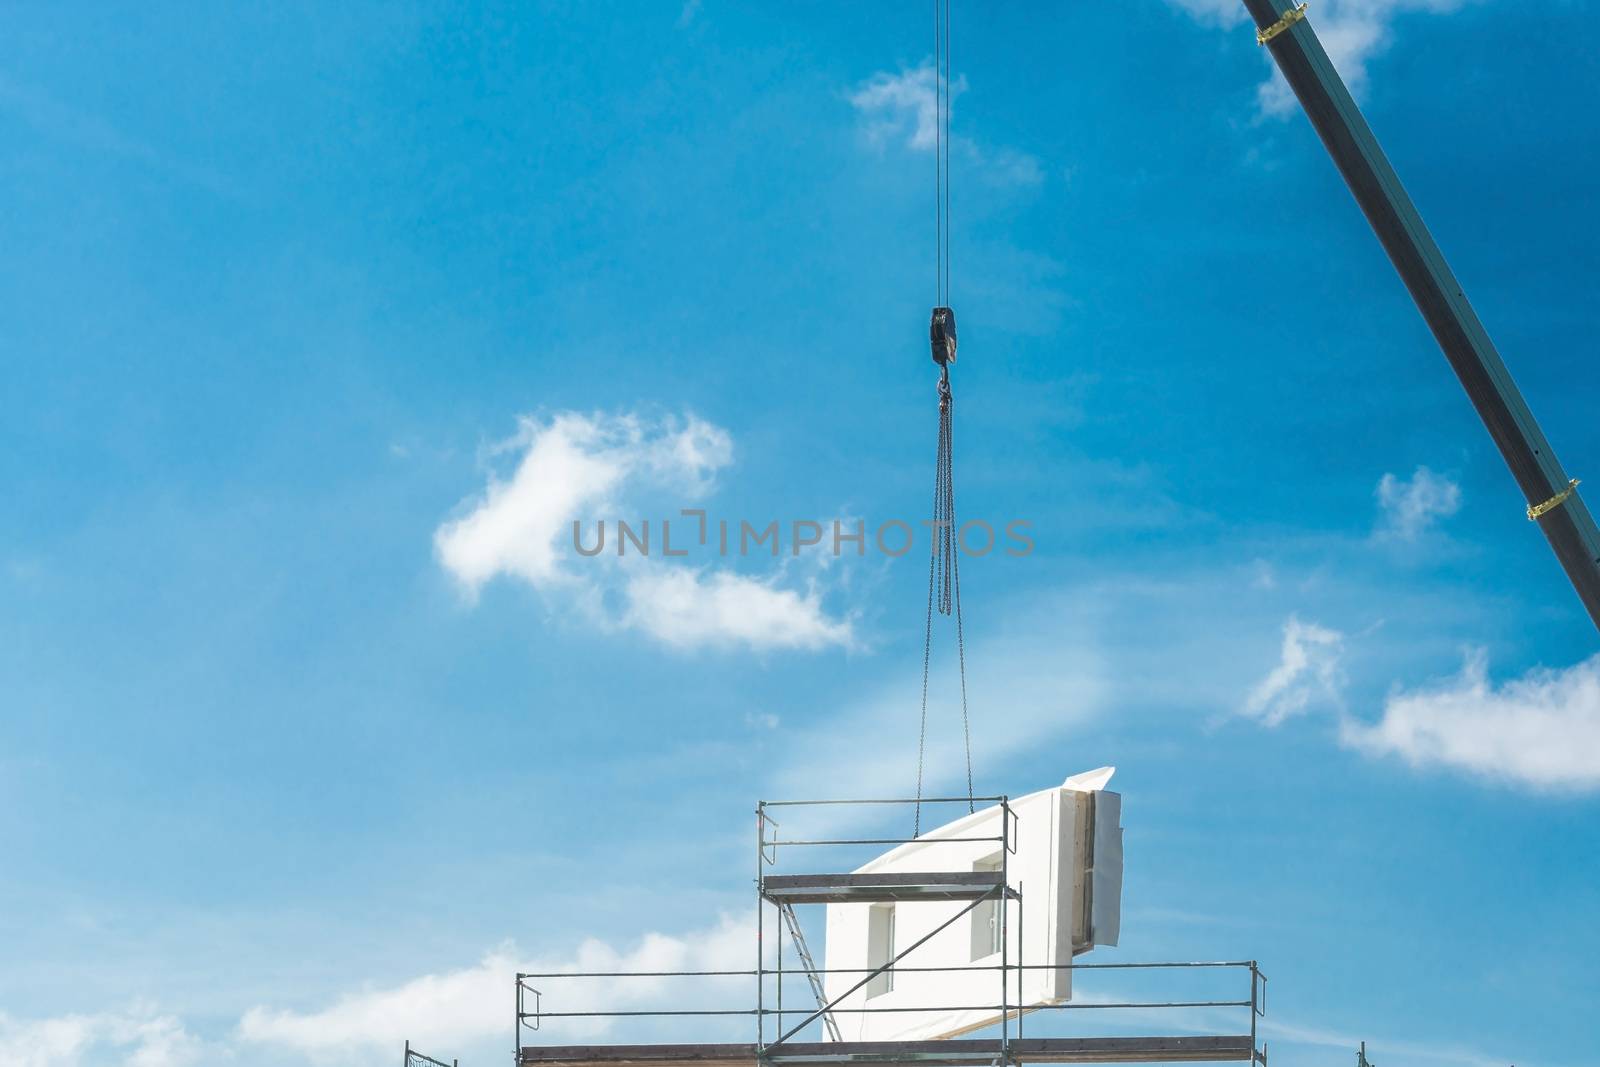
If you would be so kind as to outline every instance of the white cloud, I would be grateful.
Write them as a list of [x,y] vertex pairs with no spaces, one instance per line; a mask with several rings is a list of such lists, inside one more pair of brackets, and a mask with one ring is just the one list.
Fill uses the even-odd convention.
[[1496,687],[1488,677],[1486,657],[1481,652],[1470,655],[1459,675],[1430,688],[1391,693],[1380,721],[1371,725],[1347,720],[1342,731],[1344,743],[1373,755],[1398,755],[1415,767],[1445,767],[1504,783],[1542,790],[1584,792],[1600,789],[1600,655],[1565,670],[1539,669]]
[[202,1053],[201,1043],[176,1017],[138,1006],[127,1011],[68,1015],[27,1021],[0,1012],[0,1061],[11,1067],[87,1067],[116,1061],[129,1067],[187,1067],[200,1061]]
[[1385,473],[1374,491],[1381,511],[1376,533],[1379,537],[1405,541],[1414,541],[1429,529],[1437,519],[1454,515],[1461,506],[1461,488],[1448,478],[1434,473],[1425,466],[1418,466],[1410,480],[1401,480],[1391,473]]
[[[894,140],[915,151],[933,152],[938,145],[937,74],[930,60],[921,66],[896,73],[878,72],[858,87],[848,98],[861,117],[863,132],[869,143],[880,147]],[[1043,178],[1043,169],[1035,157],[1008,147],[982,149],[968,138],[953,134],[950,143],[951,154],[959,153],[983,179],[995,185],[1024,186],[1037,185]],[[968,89],[965,76],[955,78],[949,85],[951,103]]]
[[[649,932],[625,951],[597,938],[583,941],[572,955],[559,958],[524,957],[509,945],[487,954],[474,966],[416,977],[396,985],[365,989],[342,996],[326,1007],[305,1012],[255,1006],[242,1017],[236,1036],[241,1044],[286,1048],[320,1063],[360,1064],[384,1062],[403,1038],[420,1048],[446,1051],[449,1056],[491,1041],[499,1045],[508,1038],[515,973],[646,972],[753,969],[750,953],[754,938],[753,923],[724,916],[714,926],[677,936]],[[543,992],[542,1009],[552,1012],[621,1011],[705,1006],[744,1008],[750,978],[730,977],[697,979],[623,978],[529,980]],[[546,1018],[539,1031],[540,1040],[558,1041],[607,1035],[609,1040],[626,1040],[628,1024],[611,1020]],[[659,1032],[663,1021],[645,1021]]]
[[440,527],[434,541],[441,563],[473,593],[497,575],[512,575],[539,586],[575,577],[560,561],[571,522],[592,507],[613,512],[620,506],[615,495],[631,480],[679,488],[691,500],[706,493],[716,472],[732,462],[732,443],[725,430],[693,417],[648,422],[636,416],[561,412],[547,420],[522,417],[518,434],[493,448],[492,454],[521,453],[515,470],[507,481],[491,474],[487,488],[467,514]]
[[1414,689],[1394,688],[1386,699],[1380,719],[1366,723],[1345,710],[1345,634],[1292,617],[1285,623],[1279,663],[1253,688],[1240,712],[1270,727],[1318,707],[1337,715],[1341,745],[1374,757],[1397,756],[1416,768],[1446,768],[1503,784],[1548,792],[1585,793],[1600,791],[1600,655],[1566,669],[1538,669],[1497,686],[1489,677],[1486,658],[1480,651],[1470,654],[1459,674],[1435,684]]
[[1279,664],[1253,688],[1242,709],[1242,713],[1269,726],[1275,726],[1320,702],[1338,705],[1343,684],[1341,664],[1343,652],[1343,634],[1292,616],[1285,622]]
[[[434,537],[437,558],[471,596],[497,576],[519,579],[605,627],[636,629],[671,647],[740,646],[756,649],[818,649],[852,643],[852,622],[829,615],[814,584],[802,591],[782,587],[782,571],[757,578],[720,568],[671,563],[662,558],[661,527],[656,525],[655,555],[579,557],[572,544],[573,522],[582,522],[591,543],[603,519],[615,534],[614,520],[637,515],[625,505],[629,494],[680,493],[666,517],[711,492],[717,473],[733,462],[732,439],[724,429],[697,418],[647,420],[637,416],[562,412],[546,419],[522,418],[518,435],[490,450],[493,456],[515,455],[514,470],[505,478],[491,473],[486,487],[461,516],[440,526]],[[682,520],[678,547],[681,551],[696,522]]]
[[[1389,45],[1394,18],[1406,12],[1447,13],[1460,9],[1469,0],[1318,0],[1309,13],[1312,24],[1328,55],[1358,100],[1367,86],[1369,62]],[[1236,0],[1168,0],[1203,21],[1235,29],[1247,21],[1244,6]],[[1291,114],[1296,108],[1295,98],[1274,65],[1271,75],[1258,89],[1258,103],[1264,114],[1276,116]]]
[[[931,60],[918,67],[895,74],[877,72],[850,96],[851,103],[863,117],[866,136],[876,144],[903,137],[908,147],[922,151],[934,151],[939,137],[937,109],[937,75]],[[965,78],[961,76],[950,84],[952,100],[967,90]]]
[[636,569],[625,585],[628,604],[624,620],[666,644],[682,648],[743,644],[761,648],[819,649],[851,642],[851,623],[830,618],[822,608],[820,596],[812,589],[804,594],[726,571],[657,567]]

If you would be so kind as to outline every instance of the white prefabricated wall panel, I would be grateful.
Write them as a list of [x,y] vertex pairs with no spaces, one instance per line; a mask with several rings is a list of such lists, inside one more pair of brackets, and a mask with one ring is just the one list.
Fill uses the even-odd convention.
[[[1121,862],[1120,797],[1063,785],[1012,800],[1012,850],[1004,855],[1007,882],[1022,898],[1005,904],[1005,958],[1011,964],[1065,964],[1094,944],[1115,944],[1120,906]],[[897,970],[888,983],[881,977],[843,999],[840,1009],[874,1009],[834,1013],[842,1040],[911,1040],[948,1037],[999,1022],[1002,995],[999,951],[989,952],[988,913],[1001,904],[983,902],[909,954],[901,967],[989,966],[993,970],[928,972]],[[886,908],[893,908],[893,952],[900,953],[967,906],[967,901],[901,901],[890,904],[828,904],[825,970],[867,970],[885,961]],[[1001,810],[997,805],[930,831],[859,868],[858,873],[909,872],[967,872],[991,868],[1001,857],[1001,842],[974,842],[949,839],[1001,837]],[[1010,973],[1007,1003],[1012,1008],[1063,1002],[1071,997],[1071,971],[1041,969]],[[860,973],[825,975],[825,988],[830,1001],[865,977]]]

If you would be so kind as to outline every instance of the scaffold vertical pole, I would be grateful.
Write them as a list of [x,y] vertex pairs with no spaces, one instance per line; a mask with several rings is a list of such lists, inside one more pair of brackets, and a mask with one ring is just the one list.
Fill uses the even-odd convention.
[[1009,954],[1008,919],[1010,898],[1008,869],[1010,849],[1010,812],[1008,798],[1001,798],[1000,809],[1002,828],[1001,883],[999,889],[999,910],[1001,953],[1002,959],[1000,968],[1002,989],[1001,1010],[1001,1063],[1009,1065]]
[[[784,1021],[783,1002],[783,952],[785,939],[783,935],[783,929],[775,924],[775,939],[776,943],[775,954],[776,986],[776,1017],[780,1032]],[[779,920],[787,918],[783,915],[781,906]]]
[[1020,1007],[1024,1002],[1023,983],[1026,975],[1025,952],[1026,939],[1025,934],[1025,903],[1026,899],[1023,884],[1019,881],[1018,892],[1019,900],[1018,921],[1019,937],[1018,960],[1018,999],[1019,1007],[1017,1035],[1019,1043],[1023,1037],[1023,1012]]
[[[765,853],[764,828],[765,814],[765,801],[758,801],[757,814],[758,841],[756,878],[757,898],[757,928],[756,945],[757,963],[756,972],[757,1032],[756,1053],[759,1060],[764,1050],[764,1003],[763,999],[764,979],[764,947],[763,943],[764,901],[763,889]],[[782,1019],[779,1023],[781,1033]]]
[[1250,965],[1251,984],[1250,1005],[1250,1038],[1251,1048],[1250,1052],[1252,1065],[1256,1062],[1258,1041],[1257,1029],[1258,1009],[1258,976],[1257,961],[1251,960]]

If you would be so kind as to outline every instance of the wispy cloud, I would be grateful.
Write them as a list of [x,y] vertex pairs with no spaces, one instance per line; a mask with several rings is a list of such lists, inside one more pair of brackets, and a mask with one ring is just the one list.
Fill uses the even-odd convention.
[[129,1067],[188,1067],[201,1061],[204,1051],[202,1044],[176,1017],[147,1007],[135,1007],[126,1011],[74,1014],[31,1020],[15,1018],[0,1011],[0,1061],[11,1067],[87,1067],[116,1061]]
[[[467,967],[421,975],[395,984],[365,988],[340,996],[325,1007],[298,1011],[259,1006],[246,1011],[237,1028],[237,1043],[288,1050],[319,1063],[358,1065],[388,1063],[399,1039],[407,1035],[418,1048],[446,1051],[451,1056],[507,1040],[516,973],[641,972],[742,969],[752,966],[753,922],[724,916],[711,927],[674,934],[648,932],[626,948],[592,937],[568,955],[538,957],[504,945]],[[555,1013],[697,1007],[743,1008],[750,980],[730,977],[670,981],[658,978],[568,979],[556,977],[531,980],[543,992],[542,1009]],[[610,1040],[627,1040],[626,1023],[602,1018],[575,1019],[555,1017],[542,1020],[540,1040],[606,1037]]]
[[1279,663],[1252,689],[1241,710],[1243,714],[1272,727],[1319,704],[1336,706],[1340,701],[1343,682],[1341,662],[1344,650],[1344,636],[1337,631],[1291,616],[1284,625]]
[[[918,152],[933,152],[938,144],[937,73],[931,60],[917,67],[896,72],[878,72],[861,84],[848,97],[859,115],[864,139],[877,148],[896,145]],[[1007,147],[981,147],[968,137],[952,135],[950,146],[952,154],[959,153],[978,174],[991,184],[1018,186],[1036,185],[1043,180],[1043,170],[1036,157]],[[965,76],[958,76],[949,83],[951,103],[968,90]]]
[[1371,754],[1399,756],[1413,766],[1455,769],[1483,779],[1539,790],[1585,792],[1600,790],[1600,655],[1566,669],[1539,669],[1497,686],[1489,679],[1486,655],[1479,651],[1469,656],[1460,674],[1428,688],[1397,690],[1388,697],[1380,721],[1370,725],[1347,719],[1340,734],[1346,744]]
[[1446,1043],[1425,1043],[1412,1040],[1393,1040],[1353,1031],[1332,1030],[1317,1026],[1308,1026],[1292,1020],[1268,1017],[1261,1021],[1261,1032],[1277,1046],[1278,1041],[1293,1045],[1337,1049],[1351,1054],[1364,1040],[1374,1057],[1385,1061],[1392,1055],[1404,1056],[1406,1063],[1437,1064],[1441,1067],[1505,1067],[1510,1059],[1488,1056],[1476,1050]]
[[[918,67],[894,73],[878,72],[857,88],[849,99],[862,118],[864,135],[872,142],[880,145],[897,140],[918,151],[934,151],[938,141],[937,76],[934,64],[928,62]],[[950,86],[952,101],[967,90],[965,76],[954,79]]]
[[[1470,0],[1318,0],[1311,13],[1315,30],[1334,65],[1358,99],[1368,86],[1370,61],[1391,44],[1393,23],[1402,13],[1417,12],[1442,14],[1458,10]],[[1209,23],[1236,30],[1248,18],[1239,0],[1168,0],[1172,4]],[[1279,117],[1293,113],[1296,105],[1291,91],[1275,68],[1258,89],[1258,103],[1263,114]]]
[[128,135],[95,114],[72,106],[33,87],[12,81],[0,74],[0,111],[15,115],[40,134],[74,146],[96,156],[123,159],[224,197],[237,198],[237,191],[232,183],[209,169],[195,165]]
[[[1092,725],[1120,694],[1116,682],[1122,665],[1117,652],[1102,647],[1081,604],[1051,599],[1048,604],[1017,606],[1003,624],[966,649],[974,785],[976,794],[1016,793],[1056,784],[1068,774],[1092,768],[1094,759],[1073,747],[1072,738]],[[914,742],[920,731],[920,660],[836,709],[785,718],[783,755],[774,761],[766,788],[768,797],[780,799],[865,796],[902,799],[914,795],[920,766]],[[962,720],[961,693],[950,624],[936,628],[925,731],[926,749],[920,764],[924,795],[966,796],[966,734]],[[785,836],[825,836],[877,826],[908,830],[912,819],[908,810],[891,806],[867,809],[844,806],[790,809],[783,818]],[[1042,781],[1018,783],[1013,767],[1020,757],[1055,750],[1061,756]],[[946,805],[923,811],[923,825],[938,824],[965,812],[964,806]]]
[[1375,493],[1379,508],[1379,519],[1375,532],[1376,537],[1409,542],[1416,540],[1434,525],[1438,519],[1456,514],[1461,504],[1461,491],[1459,486],[1447,477],[1435,473],[1425,466],[1419,466],[1408,481],[1387,472],[1378,483]]
[[[658,556],[604,554],[582,559],[572,549],[572,523],[581,521],[593,531],[601,518],[629,515],[629,494],[676,493],[683,504],[698,501],[711,492],[717,473],[733,462],[733,442],[726,430],[695,417],[648,419],[633,415],[563,412],[547,418],[524,417],[517,435],[491,449],[491,459],[512,458],[512,470],[505,478],[491,470],[485,489],[465,504],[462,515],[439,526],[433,540],[440,562],[471,597],[499,576],[522,581],[594,623],[608,628],[637,630],[670,647],[739,646],[754,649],[818,649],[852,643],[852,621],[827,613],[815,582],[791,589],[782,569],[757,577],[718,567],[671,563]],[[688,521],[679,531],[696,528]]]

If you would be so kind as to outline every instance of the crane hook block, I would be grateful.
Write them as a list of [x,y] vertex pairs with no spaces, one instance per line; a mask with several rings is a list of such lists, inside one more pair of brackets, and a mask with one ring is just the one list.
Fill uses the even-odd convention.
[[935,307],[932,311],[930,326],[930,340],[933,361],[943,367],[956,361],[957,345],[957,331],[954,310],[948,307]]

